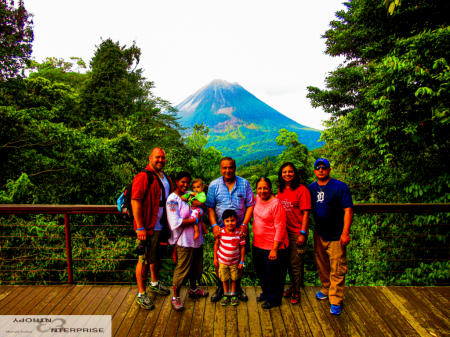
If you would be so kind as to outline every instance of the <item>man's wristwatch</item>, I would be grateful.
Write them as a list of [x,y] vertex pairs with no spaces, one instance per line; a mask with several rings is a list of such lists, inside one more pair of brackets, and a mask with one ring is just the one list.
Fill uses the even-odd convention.
[[245,266],[244,262],[240,261],[239,263],[244,267],[245,267]]
[[307,232],[302,230],[301,229],[300,235],[301,235],[305,237],[307,236]]

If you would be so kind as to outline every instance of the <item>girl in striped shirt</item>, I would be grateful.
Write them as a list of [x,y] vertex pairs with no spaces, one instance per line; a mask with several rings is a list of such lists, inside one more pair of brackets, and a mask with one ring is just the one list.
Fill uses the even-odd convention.
[[[220,232],[220,236],[216,239],[214,249],[214,265],[219,268],[219,279],[223,282],[224,296],[219,304],[225,306],[229,304],[236,306],[240,303],[236,295],[236,288],[239,272],[244,267],[245,249],[245,238],[240,238],[238,229],[236,229],[237,219],[237,214],[234,210],[228,209],[222,213],[222,219],[224,226]],[[229,281],[231,278],[231,293],[229,290]]]

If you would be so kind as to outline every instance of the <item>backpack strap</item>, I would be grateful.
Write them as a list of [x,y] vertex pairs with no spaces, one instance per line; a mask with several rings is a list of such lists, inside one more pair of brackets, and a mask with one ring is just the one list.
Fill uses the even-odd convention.
[[[160,207],[165,207],[166,202],[165,189],[164,185],[154,171],[150,171],[145,169],[140,172],[144,172],[147,174],[148,182],[148,190],[153,182],[155,176],[158,183],[162,191],[162,200],[160,200],[159,208]],[[163,173],[166,179],[169,181],[166,175]]]
[[145,172],[147,175],[148,184],[147,187],[147,193],[150,188],[150,187],[153,182],[154,178],[152,173],[153,172],[146,169],[144,169],[139,172]]
[[[159,204],[159,207],[163,207],[163,213],[161,218],[160,221],[162,225],[168,227],[166,208],[166,196],[164,184],[162,182],[155,172],[144,169],[140,172],[146,172],[147,174],[149,184],[148,187],[150,188],[151,182],[152,184],[155,176],[157,181],[161,189],[162,193],[162,197]],[[170,181],[167,175],[163,172],[162,172],[165,178],[169,183],[169,193],[171,192],[170,189],[170,185],[171,187]]]

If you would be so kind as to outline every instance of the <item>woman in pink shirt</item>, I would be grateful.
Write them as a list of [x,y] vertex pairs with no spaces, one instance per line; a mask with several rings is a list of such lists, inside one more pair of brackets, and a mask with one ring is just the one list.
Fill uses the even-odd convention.
[[308,224],[309,212],[311,208],[311,199],[309,191],[305,185],[301,184],[301,180],[297,170],[294,164],[290,162],[285,162],[280,168],[278,172],[278,177],[279,187],[277,197],[281,202],[285,210],[288,236],[289,240],[288,257],[288,270],[291,282],[291,286],[283,292],[283,296],[288,298],[291,297],[291,303],[296,304],[300,302],[301,269],[303,262],[303,258],[306,251],[306,242],[308,231]]
[[256,299],[260,302],[265,301],[262,305],[262,309],[269,309],[280,305],[282,298],[287,269],[287,265],[288,257],[286,252],[286,248],[289,243],[286,227],[286,217],[284,209],[280,201],[272,193],[272,182],[267,178],[263,177],[258,180],[257,185],[257,194],[255,207],[253,213],[253,260],[256,272],[261,284],[262,292]]

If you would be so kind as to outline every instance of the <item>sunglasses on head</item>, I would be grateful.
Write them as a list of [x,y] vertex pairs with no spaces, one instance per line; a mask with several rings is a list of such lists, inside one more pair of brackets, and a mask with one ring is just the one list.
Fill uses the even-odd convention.
[[328,169],[328,167],[324,165],[318,165],[313,168],[318,171],[319,170],[321,169],[324,170]]

